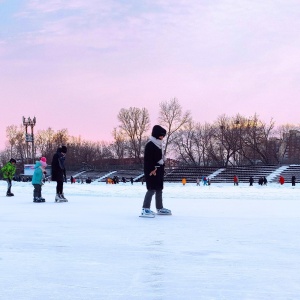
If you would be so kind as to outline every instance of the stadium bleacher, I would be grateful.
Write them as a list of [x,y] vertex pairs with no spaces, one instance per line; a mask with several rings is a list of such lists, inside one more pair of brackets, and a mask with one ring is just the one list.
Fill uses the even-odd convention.
[[[290,183],[293,175],[300,180],[300,165],[288,165],[284,167],[276,165],[263,165],[258,166],[245,166],[221,168],[215,167],[175,167],[168,169],[166,169],[165,182],[181,182],[183,178],[186,178],[187,183],[196,183],[197,178],[201,179],[209,176],[211,183],[233,183],[233,179],[234,175],[237,175],[240,183],[248,183],[251,175],[254,179],[254,183],[257,183],[260,177],[270,178],[269,182],[277,182],[280,175],[285,178],[285,182]],[[143,169],[130,169],[128,170],[124,169],[122,170],[98,171],[94,170],[90,171],[68,172],[68,177],[72,176],[76,178],[81,178],[85,179],[89,176],[92,180],[105,181],[107,176],[111,177],[118,176],[120,180],[124,176],[128,182],[131,177],[136,181],[143,181]]]

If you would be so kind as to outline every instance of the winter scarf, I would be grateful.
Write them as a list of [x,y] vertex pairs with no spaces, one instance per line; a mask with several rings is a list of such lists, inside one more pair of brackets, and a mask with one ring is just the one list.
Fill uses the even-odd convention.
[[154,138],[156,137],[150,136],[150,140],[149,141],[153,142],[158,148],[162,150],[162,159],[157,162],[158,163],[161,165],[165,164],[164,163],[163,147],[163,143],[162,140],[158,139]]

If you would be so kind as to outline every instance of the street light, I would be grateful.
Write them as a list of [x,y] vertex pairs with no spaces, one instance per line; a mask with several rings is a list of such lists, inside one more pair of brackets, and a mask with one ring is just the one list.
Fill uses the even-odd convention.
[[[25,137],[27,153],[27,159],[29,159],[29,145],[27,144],[31,143],[32,145],[32,154],[31,152],[32,157],[32,161],[34,164],[34,134],[33,129],[36,123],[36,118],[35,116],[32,120],[29,116],[27,119],[23,116],[23,124],[25,127]],[[28,127],[32,128],[31,129],[31,133],[28,133]]]
[[222,161],[221,162],[222,168],[224,165],[224,131],[225,127],[222,123],[222,125],[220,125],[221,135],[221,142],[220,153]]

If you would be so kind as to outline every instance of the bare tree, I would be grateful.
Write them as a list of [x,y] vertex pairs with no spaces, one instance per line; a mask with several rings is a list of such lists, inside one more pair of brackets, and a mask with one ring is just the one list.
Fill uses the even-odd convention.
[[211,161],[211,145],[214,144],[214,132],[215,130],[213,126],[207,123],[203,125],[190,121],[183,126],[176,134],[175,132],[176,138],[173,142],[172,146],[177,154],[176,159],[189,165],[200,166],[206,166],[210,165]]
[[[259,119],[257,114],[256,114],[248,120],[247,131],[244,141],[246,149],[249,149],[252,154],[252,161],[256,162],[258,160],[265,164],[269,164],[275,161],[271,158],[275,155],[273,146],[271,147],[272,143],[272,139],[275,133],[274,129],[275,123],[272,118],[269,123],[264,122]],[[247,158],[247,153],[248,152],[244,151],[243,156]]]
[[189,122],[176,132],[173,133],[173,141],[171,145],[170,145],[174,151],[176,159],[181,162],[188,165],[198,165],[199,163],[199,155],[200,154],[195,151],[194,146],[198,147],[196,146],[198,145],[194,143],[195,139],[195,125],[193,122]]
[[111,146],[112,150],[115,155],[116,158],[119,159],[123,159],[125,156],[127,145],[126,141],[126,137],[123,131],[116,128],[115,127],[112,134],[114,139],[114,143]]
[[236,118],[231,118],[225,115],[218,116],[217,124],[215,125],[218,129],[217,133],[217,137],[221,146],[221,158],[223,162],[223,166],[226,167],[230,164],[235,165],[237,164],[237,154],[240,149],[241,151],[241,143],[240,134],[239,119],[235,117]]
[[24,137],[24,132],[21,125],[19,129],[14,125],[12,125],[7,127],[6,131],[10,149],[9,148],[10,155],[11,157],[15,157],[23,163],[25,162],[27,157],[26,154],[26,145]]
[[16,145],[18,139],[18,135],[19,131],[16,125],[11,125],[6,128],[6,136],[8,140],[8,142],[10,146],[10,157],[14,156],[13,155],[13,150]]
[[186,124],[191,123],[191,115],[189,111],[183,112],[180,104],[177,98],[173,98],[172,100],[166,101],[160,103],[159,119],[160,125],[164,127],[168,131],[165,140],[165,144],[164,155],[168,154],[167,153],[168,146],[173,143],[178,135],[174,134],[177,132]]
[[57,146],[66,145],[68,142],[69,135],[68,133],[68,129],[62,129],[60,130],[59,130],[55,133],[53,137],[53,141]]
[[36,133],[35,138],[35,145],[36,149],[35,153],[39,153],[39,154],[47,157],[47,159],[50,159],[50,157],[56,149],[58,145],[54,145],[54,143],[55,131],[51,128],[49,127],[48,129],[44,130],[40,130]]
[[145,142],[145,133],[149,130],[150,124],[150,120],[148,110],[145,108],[139,109],[141,108],[131,107],[128,109],[122,108],[118,115],[118,119],[121,123],[119,126],[122,135],[125,134],[128,138],[130,145],[131,152],[132,157],[141,160],[141,151],[142,147]]

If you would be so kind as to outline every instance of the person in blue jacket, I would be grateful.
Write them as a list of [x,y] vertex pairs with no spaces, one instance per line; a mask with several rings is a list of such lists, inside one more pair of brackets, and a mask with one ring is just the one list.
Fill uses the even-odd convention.
[[36,163],[34,167],[34,173],[32,179],[32,185],[34,186],[33,197],[33,202],[45,202],[45,198],[42,197],[41,193],[43,182],[44,176],[46,173],[45,169],[47,165],[46,159],[47,158],[43,157],[39,160],[41,161],[36,161]]

